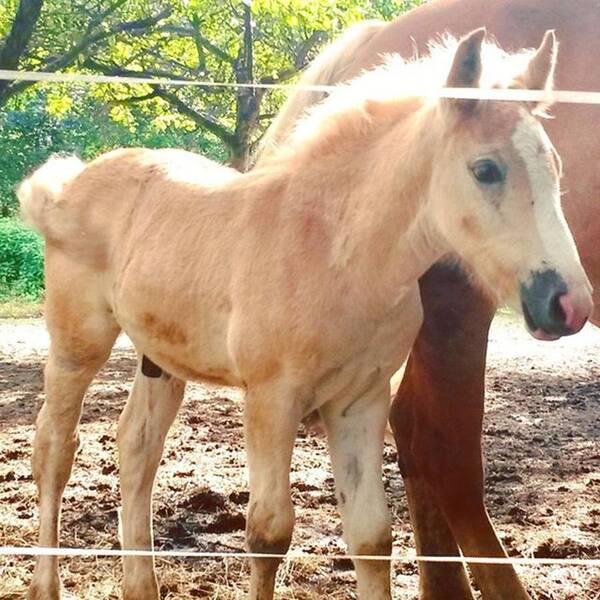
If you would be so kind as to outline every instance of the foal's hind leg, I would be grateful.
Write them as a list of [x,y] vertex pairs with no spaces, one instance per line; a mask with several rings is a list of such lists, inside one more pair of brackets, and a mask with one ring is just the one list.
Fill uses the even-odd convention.
[[[78,442],[77,430],[84,394],[91,381],[108,357],[120,329],[103,303],[93,296],[93,281],[79,277],[81,269],[65,260],[59,266],[56,259],[52,265],[62,267],[78,285],[77,296],[70,296],[68,292],[73,284],[59,280],[47,267],[46,319],[51,339],[48,361],[45,370],[45,400],[37,418],[32,462],[33,472],[39,495],[39,546],[56,547],[59,542],[59,519],[62,495],[70,474]],[[53,600],[60,597],[60,584],[57,557],[41,556],[37,561],[29,592],[29,598],[37,600]]]
[[[505,553],[490,521],[484,504],[481,436],[484,396],[484,374],[488,329],[495,309],[483,295],[471,287],[463,274],[449,267],[435,266],[420,281],[424,315],[424,323],[412,350],[401,387],[393,403],[390,420],[394,431],[407,492],[419,555],[459,555],[459,545],[464,555],[505,557]],[[462,564],[422,563],[420,567],[420,599],[425,600],[464,600],[473,598]],[[474,565],[470,567],[485,600],[525,600],[529,598],[512,565]]]
[[[185,382],[164,373],[157,377],[148,377],[141,372],[141,365],[138,365],[134,384],[127,403],[119,421],[118,434],[122,504],[121,522],[122,526],[122,548],[128,550],[147,550],[153,547],[151,504],[152,488],[168,431],[179,410],[184,394]],[[123,600],[155,600],[160,596],[154,570],[153,557],[124,557],[123,564]]]
[[[244,419],[246,446],[248,459],[250,495],[247,518],[246,537],[250,552],[264,554],[285,554],[290,546],[294,522],[294,511],[291,500],[289,476],[292,452],[302,413],[296,398],[290,392],[287,386],[273,382],[250,388],[246,396]],[[281,560],[276,558],[258,558],[251,560],[250,600],[273,600],[276,572]]]
[[[390,555],[392,542],[390,528],[390,518],[383,487],[382,478],[383,442],[389,407],[389,385],[386,381],[354,403],[346,399],[325,404],[320,410],[326,428],[336,485],[337,497],[344,528],[344,536],[351,555]],[[390,562],[386,560],[356,560],[355,564],[358,586],[358,597],[362,600],[391,600],[390,577]]]

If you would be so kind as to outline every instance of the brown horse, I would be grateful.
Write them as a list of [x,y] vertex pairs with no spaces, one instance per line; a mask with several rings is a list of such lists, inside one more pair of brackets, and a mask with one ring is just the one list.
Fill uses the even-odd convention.
[[[424,323],[409,358],[402,383],[392,405],[391,419],[406,487],[418,551],[422,555],[459,555],[505,557],[505,553],[484,507],[481,432],[484,401],[484,375],[488,329],[496,307],[459,269],[438,263],[419,280],[424,313]],[[304,83],[333,84],[381,61],[385,53],[396,52],[406,57],[426,53],[428,41],[447,31],[458,36],[475,27],[485,26],[505,48],[533,47],[546,29],[556,29],[561,55],[556,74],[557,89],[600,90],[600,71],[595,50],[600,48],[600,8],[597,0],[436,0],[413,10],[389,24],[372,22],[354,29],[323,53],[303,78]],[[564,163],[563,207],[587,272],[596,290],[600,289],[600,223],[596,209],[600,187],[600,170],[589,162],[600,154],[600,135],[594,135],[600,122],[600,107],[564,104],[553,107],[554,118],[545,124]],[[458,564],[422,563],[420,567],[420,598],[431,600],[463,600],[473,598],[464,569]],[[511,566],[471,565],[471,570],[486,600],[522,600],[530,597]],[[300,113],[323,94],[301,91],[290,98],[264,140],[261,161],[268,159]],[[600,297],[597,291],[594,298],[597,307]]]
[[[455,87],[521,86],[542,89],[551,86],[557,48],[550,31],[537,52],[508,55],[490,43],[482,47],[484,31],[480,29],[418,61],[391,60],[342,87],[302,120],[285,149],[266,166],[244,175],[182,150],[118,150],[85,165],[76,159],[52,159],[23,183],[18,194],[24,214],[46,236],[46,318],[52,342],[45,374],[45,401],[38,417],[33,460],[34,476],[39,490],[41,546],[57,546],[61,499],[77,446],[77,427],[85,389],[108,356],[121,329],[131,337],[141,358],[134,386],[119,424],[123,546],[128,549],[151,548],[151,489],[165,438],[182,400],[186,380],[216,381],[245,388],[245,428],[250,487],[246,540],[253,553],[283,553],[290,544],[294,519],[289,478],[291,456],[299,421],[318,408],[326,426],[345,538],[353,555],[387,555],[391,549],[390,525],[382,481],[383,436],[388,415],[391,374],[403,363],[422,323],[418,278],[444,255],[459,254],[485,289],[500,298],[519,292],[535,334],[552,336],[579,331],[592,308],[589,285],[560,209],[559,160],[531,105],[414,97],[411,81],[426,78]],[[156,600],[158,589],[151,558],[129,557],[124,561],[124,597],[128,600]],[[360,599],[390,600],[389,561],[355,561]],[[60,591],[57,558],[44,555],[38,559],[30,593],[31,598],[58,598]],[[250,598],[272,599],[278,559],[252,559]]]

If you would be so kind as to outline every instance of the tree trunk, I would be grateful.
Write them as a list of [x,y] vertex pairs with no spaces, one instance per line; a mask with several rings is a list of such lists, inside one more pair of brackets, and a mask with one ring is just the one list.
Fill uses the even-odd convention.
[[[0,69],[7,70],[13,70],[17,68],[20,60],[24,53],[30,40],[40,15],[43,2],[43,0],[21,0],[18,8],[10,31],[5,39],[0,52]],[[8,80],[2,80],[0,83],[0,107],[4,105],[9,96],[8,89],[12,82]]]
[[[231,164],[242,171],[246,170],[249,164],[250,154],[250,142],[251,134],[258,118],[260,99],[256,89],[247,87],[237,89],[236,102],[236,113],[235,142],[231,148]],[[253,54],[253,38],[251,10],[249,4],[243,4],[244,20],[243,43],[238,56],[234,64],[234,69],[237,83],[246,84],[254,83]]]

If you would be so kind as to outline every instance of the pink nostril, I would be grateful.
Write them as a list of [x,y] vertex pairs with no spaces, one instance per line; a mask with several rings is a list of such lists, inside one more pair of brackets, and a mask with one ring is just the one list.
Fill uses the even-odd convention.
[[559,297],[559,302],[564,314],[565,320],[565,324],[569,329],[573,329],[573,323],[575,316],[575,311],[570,297],[568,294],[564,294]]
[[591,307],[591,299],[589,303],[584,302],[574,303],[571,294],[565,294],[559,297],[559,302],[563,312],[564,312],[565,324],[568,329],[574,333],[579,331],[585,324],[590,315]]

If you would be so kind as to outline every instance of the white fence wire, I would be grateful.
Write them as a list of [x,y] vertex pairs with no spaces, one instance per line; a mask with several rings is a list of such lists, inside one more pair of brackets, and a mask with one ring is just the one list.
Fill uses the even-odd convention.
[[[487,557],[393,555],[387,556],[372,555],[318,554],[294,551],[283,554],[261,554],[242,552],[208,552],[181,550],[158,551],[152,550],[124,550],[93,548],[63,548],[0,546],[0,556],[110,557],[141,556],[161,558],[202,559],[208,560],[225,559],[273,558],[295,561],[372,560],[409,563],[419,562],[511,565],[532,566],[559,566],[600,567],[600,559],[596,558]],[[298,90],[328,93],[336,88],[331,85],[313,85],[217,82],[202,80],[195,81],[176,79],[95,75],[76,73],[0,70],[0,80],[57,83],[152,85],[208,88],[241,88]],[[434,90],[416,87],[411,91],[415,96],[463,99],[600,105],[600,92],[580,90],[551,90],[455,88],[442,87]]]
[[[332,91],[337,86],[327,85],[316,85],[249,83],[219,82],[203,80],[194,81],[179,79],[151,78],[144,77],[92,75],[77,73],[25,71],[0,70],[0,80],[65,83],[123,84],[132,85],[155,85],[185,87],[241,88],[297,90],[324,92]],[[434,90],[416,86],[411,91],[415,96],[509,101],[553,103],[587,104],[600,105],[600,92],[579,90],[543,90],[509,89],[459,88],[441,87]]]

